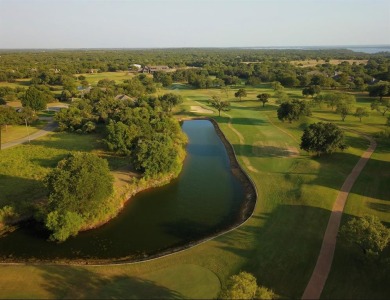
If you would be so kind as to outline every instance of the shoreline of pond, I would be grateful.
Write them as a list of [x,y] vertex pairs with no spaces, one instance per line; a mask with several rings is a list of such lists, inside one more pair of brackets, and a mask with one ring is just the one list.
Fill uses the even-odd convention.
[[[107,265],[130,264],[138,263],[161,258],[184,251],[213,239],[237,228],[244,224],[252,215],[257,202],[257,192],[256,187],[252,180],[243,168],[239,164],[233,147],[227,139],[217,123],[214,119],[205,117],[184,118],[179,121],[204,120],[209,121],[213,126],[224,147],[229,158],[230,170],[242,185],[245,197],[242,202],[234,222],[228,225],[218,229],[202,238],[189,242],[187,241],[183,243],[166,249],[158,250],[154,253],[135,257],[129,256],[121,258],[109,259],[62,259],[49,261],[40,259],[14,260],[3,260],[0,264],[47,264],[70,265]],[[87,231],[103,226],[119,215],[126,205],[137,194],[143,191],[168,184],[174,179],[180,176],[180,171],[175,177],[175,174],[170,174],[162,178],[146,181],[142,177],[136,184],[136,188],[129,188],[118,197],[125,200],[121,202],[115,213],[110,216],[107,220],[96,225],[82,230]],[[183,164],[186,156],[185,154],[183,158]]]

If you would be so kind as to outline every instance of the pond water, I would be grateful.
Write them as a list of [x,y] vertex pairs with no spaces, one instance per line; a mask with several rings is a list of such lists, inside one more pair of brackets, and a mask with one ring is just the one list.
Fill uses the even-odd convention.
[[165,186],[141,192],[129,200],[122,212],[114,219],[100,228],[84,232],[60,244],[47,241],[48,234],[39,224],[32,222],[25,223],[17,230],[0,239],[0,258],[25,261],[32,260],[72,260],[97,259],[117,261],[124,259],[137,260],[152,256],[164,251],[198,241],[223,230],[236,221],[241,205],[245,198],[244,188],[241,183],[231,172],[229,158],[223,144],[211,122],[206,120],[192,120],[184,122],[182,128],[189,138],[189,142],[187,146],[187,156],[180,176],[169,184]]

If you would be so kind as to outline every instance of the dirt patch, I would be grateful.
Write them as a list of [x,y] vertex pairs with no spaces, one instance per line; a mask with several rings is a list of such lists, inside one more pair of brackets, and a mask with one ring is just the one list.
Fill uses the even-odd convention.
[[262,142],[258,141],[260,142],[255,142],[252,147],[252,151],[254,155],[261,157],[294,157],[299,155],[299,150],[295,147],[290,146],[285,143],[283,146],[281,144],[269,142]]
[[211,110],[203,108],[200,106],[191,106],[190,109],[191,112],[206,114],[212,114],[215,113]]

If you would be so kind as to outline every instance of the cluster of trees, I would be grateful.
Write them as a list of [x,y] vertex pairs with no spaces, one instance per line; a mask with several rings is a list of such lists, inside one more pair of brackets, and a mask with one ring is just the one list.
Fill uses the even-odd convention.
[[52,233],[50,239],[54,241],[64,241],[69,237],[77,234],[80,230],[101,217],[102,213],[110,210],[110,202],[107,200],[113,192],[113,177],[110,172],[107,161],[90,153],[83,153],[79,152],[70,155],[59,162],[56,168],[51,171],[44,180],[48,190],[48,203],[42,208],[37,216]]
[[184,156],[183,146],[186,142],[185,136],[182,132],[177,120],[170,115],[172,108],[182,102],[182,97],[172,93],[165,94],[159,97],[141,97],[135,100],[116,100],[97,88],[97,96],[75,101],[66,109],[62,109],[55,117],[59,124],[59,129],[80,133],[89,133],[96,130],[99,126],[103,128],[104,140],[109,149],[123,155],[127,155],[132,165],[146,176],[153,177],[169,173],[177,173],[181,167],[181,162]]
[[220,299],[274,299],[276,295],[275,295],[273,291],[265,287],[257,285],[256,278],[252,274],[243,271],[236,275],[232,275],[228,280],[226,286],[222,290],[219,296]]
[[[364,90],[373,83],[373,78],[385,81],[390,81],[390,75],[389,71],[390,59],[389,55],[385,53],[372,55],[344,50],[271,50],[247,49],[230,49],[226,50],[216,49],[155,49],[151,50],[94,51],[26,52],[2,53],[2,65],[0,69],[0,81],[12,81],[23,78],[32,78],[32,84],[63,85],[67,91],[73,92],[75,87],[75,79],[74,74],[88,73],[92,70],[100,72],[111,71],[132,71],[132,64],[150,65],[163,64],[178,70],[172,73],[156,72],[153,79],[164,86],[168,86],[173,82],[186,81],[196,87],[203,88],[237,84],[244,80],[251,85],[255,85],[264,82],[278,81],[286,87],[302,87],[319,86],[323,88],[346,88]],[[290,62],[307,59],[324,60],[326,62],[310,67],[303,67]],[[329,57],[337,59],[361,59],[362,63],[355,63],[341,62],[337,65],[329,63]],[[363,63],[364,58],[369,62]]]
[[288,120],[290,123],[295,120],[299,120],[301,116],[309,116],[311,115],[311,111],[309,105],[305,101],[299,100],[293,100],[291,101],[286,101],[280,104],[280,105],[277,111],[277,115],[279,120],[283,121]]

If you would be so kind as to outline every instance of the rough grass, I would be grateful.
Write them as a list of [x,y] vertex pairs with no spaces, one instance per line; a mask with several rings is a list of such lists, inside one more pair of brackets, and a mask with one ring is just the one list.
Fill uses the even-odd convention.
[[27,127],[24,125],[17,125],[7,126],[7,128],[2,128],[2,139],[1,143],[3,144],[9,142],[26,137],[38,131],[44,127],[46,123],[41,121],[30,125],[30,123]]
[[[368,133],[374,133],[383,129],[379,118],[374,114],[360,122],[349,116],[345,122],[337,121],[338,117],[327,108],[315,110],[313,116],[291,124],[278,121],[276,117],[276,106],[273,99],[263,108],[256,95],[263,92],[273,93],[268,84],[257,88],[246,88],[250,93],[241,102],[234,98],[234,89],[227,97],[217,89],[203,90],[193,90],[185,85],[175,85],[174,92],[183,95],[185,101],[176,111],[177,117],[201,116],[197,113],[190,112],[190,106],[195,105],[213,110],[207,102],[215,94],[232,101],[232,109],[220,117],[213,115],[234,147],[240,162],[254,180],[259,194],[258,201],[253,217],[244,225],[238,229],[187,251],[153,261],[123,266],[87,267],[65,266],[0,266],[0,296],[7,298],[65,298],[94,298],[143,297],[180,298],[215,297],[218,287],[213,273],[224,284],[229,276],[243,270],[251,272],[256,276],[259,284],[271,289],[280,296],[290,298],[300,298],[315,265],[332,206],[341,185],[368,145],[365,139],[353,132],[346,132],[350,146],[349,150],[318,158],[314,158],[301,151],[299,156],[280,156],[280,150],[290,146],[299,149],[299,141],[303,128],[309,124],[321,120],[333,120],[344,126]],[[389,295],[388,284],[389,279],[386,264],[362,263],[354,257],[356,251],[339,241],[332,271],[323,295],[327,298],[385,298]],[[388,186],[389,179],[390,145],[379,141],[378,149],[354,186],[346,208],[347,217],[368,213],[377,215],[384,221],[389,223],[388,204],[390,197]],[[60,146],[47,140],[40,140],[40,150],[49,147],[47,151],[83,147],[81,139],[74,142],[64,139]],[[286,90],[291,96],[300,97],[302,92],[297,89]],[[19,156],[34,151],[20,146]],[[362,105],[368,105],[369,101],[363,96],[357,100]],[[91,152],[96,145],[87,141],[85,145]],[[18,156],[11,156],[10,166],[17,162]],[[192,291],[198,286],[197,295]],[[49,159],[47,166],[52,165]]]
[[96,86],[99,80],[105,79],[114,80],[117,84],[121,83],[125,80],[130,79],[135,76],[135,73],[132,73],[119,71],[117,72],[108,72],[96,73],[88,74],[90,73],[83,74],[79,74],[79,76],[82,75],[86,77],[86,79],[91,85]]
[[[317,60],[311,59],[313,60],[301,60],[291,61],[290,63],[296,66],[309,67],[313,67],[327,63],[326,61],[321,59]],[[368,60],[357,60],[349,59],[351,60],[346,60],[331,59],[328,63],[332,65],[337,65],[343,62],[347,62],[350,64],[356,63],[357,65],[362,64],[366,65],[368,61]]]

